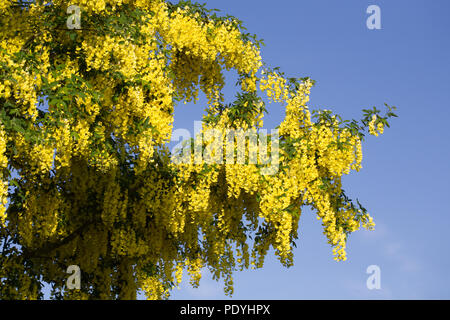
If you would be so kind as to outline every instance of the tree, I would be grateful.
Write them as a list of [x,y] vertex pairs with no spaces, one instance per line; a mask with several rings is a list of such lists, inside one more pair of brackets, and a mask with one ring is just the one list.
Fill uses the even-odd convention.
[[[269,248],[273,247],[281,263],[287,267],[293,264],[292,250],[303,205],[315,209],[337,260],[344,260],[347,236],[362,226],[371,229],[374,224],[366,209],[346,195],[341,186],[341,176],[361,167],[361,145],[366,131],[378,136],[394,114],[391,106],[383,116],[377,108],[366,110],[362,120],[345,121],[328,110],[310,111],[307,105],[314,81],[308,78],[290,78],[263,63],[260,55],[261,41],[246,32],[240,20],[230,16],[222,16],[202,5],[188,1],[171,2],[159,0],[78,0],[76,8],[60,0],[2,1],[0,5],[0,79],[0,237],[2,253],[0,260],[0,299],[42,299],[42,285],[49,282],[55,299],[134,299],[141,289],[149,299],[168,298],[171,289],[179,283],[184,269],[190,274],[192,286],[198,286],[203,266],[209,268],[216,279],[224,279],[226,293],[233,293],[232,273],[238,270],[262,267]],[[208,104],[203,120],[202,134],[187,142],[181,150],[182,158],[169,151],[174,110],[177,103],[197,101],[200,91],[206,95]],[[267,99],[285,105],[287,114],[277,130],[265,135],[262,128]],[[235,101],[227,104],[222,94],[226,72],[231,70],[239,74]],[[71,264],[81,268],[81,289],[68,291],[66,270]],[[266,146],[267,154],[257,154],[257,147]]]

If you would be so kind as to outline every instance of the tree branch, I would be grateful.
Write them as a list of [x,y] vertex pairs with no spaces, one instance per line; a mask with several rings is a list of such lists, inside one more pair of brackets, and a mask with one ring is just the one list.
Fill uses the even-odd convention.
[[57,242],[50,242],[41,248],[30,250],[28,248],[24,248],[22,258],[29,259],[35,257],[41,256],[45,256],[64,245],[68,244],[72,241],[83,232],[87,228],[92,225],[94,225],[100,222],[100,220],[96,220],[87,222],[81,226],[72,233],[65,238]]

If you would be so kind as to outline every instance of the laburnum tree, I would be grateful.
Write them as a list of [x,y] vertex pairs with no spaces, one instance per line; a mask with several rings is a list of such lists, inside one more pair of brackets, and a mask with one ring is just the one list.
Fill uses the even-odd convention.
[[[260,51],[262,42],[246,32],[240,20],[188,1],[124,0],[24,1],[0,0],[0,290],[0,299],[43,299],[43,284],[50,285],[52,299],[135,299],[141,291],[150,299],[166,299],[187,270],[192,286],[198,286],[203,268],[208,268],[215,279],[224,281],[226,294],[233,293],[233,273],[238,270],[262,267],[267,253],[272,247],[283,266],[291,266],[301,211],[306,205],[316,213],[337,261],[346,259],[345,249],[348,236],[361,227],[372,229],[374,222],[363,206],[349,198],[342,189],[341,176],[360,170],[362,158],[361,144],[367,131],[379,135],[394,114],[392,106],[383,114],[376,108],[365,110],[361,120],[345,121],[328,110],[310,111],[307,104],[314,81],[308,78],[289,78],[276,68],[271,68],[262,62]],[[171,139],[175,109],[179,103],[196,102],[201,94],[207,97],[202,129],[260,131],[267,103],[276,102],[285,108],[285,119],[279,124],[277,140],[267,135],[268,148],[273,156],[279,149],[279,166],[276,172],[264,174],[267,165],[260,158],[254,163],[197,160],[193,151],[188,162],[175,162],[168,146]],[[234,71],[238,79],[235,101],[226,103],[224,96],[225,74]],[[67,289],[67,266],[78,265],[81,271],[81,289]],[[79,6],[81,19],[78,28],[69,28],[70,5]],[[193,140],[189,147],[207,150],[209,139],[203,139],[200,146]],[[233,156],[240,150],[224,141],[223,145]],[[245,148],[246,160],[250,151]]]

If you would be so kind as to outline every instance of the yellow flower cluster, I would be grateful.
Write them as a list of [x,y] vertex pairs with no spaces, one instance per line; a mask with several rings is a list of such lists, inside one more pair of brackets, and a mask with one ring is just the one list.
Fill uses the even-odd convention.
[[[302,199],[306,203],[310,203],[317,210],[318,218],[322,220],[324,232],[333,248],[337,260],[345,260],[346,232],[350,233],[359,229],[359,224],[355,219],[356,213],[349,207],[337,212],[332,209],[335,198],[341,191],[341,175],[350,173],[350,170],[360,170],[362,158],[361,139],[357,136],[353,136],[347,129],[339,130],[335,123],[329,125],[323,122],[317,126],[312,124],[311,117],[307,105],[312,84],[309,80],[304,81],[298,89],[297,93],[293,94],[287,90],[285,81],[276,74],[268,74],[265,80],[261,81],[261,87],[273,101],[286,101],[286,116],[280,127],[280,135],[288,136],[296,141],[294,145],[298,151],[295,157],[288,162],[289,174],[282,183],[283,186],[288,186],[282,195],[278,192],[265,192],[269,204],[266,209],[279,212],[290,204],[293,199]],[[288,232],[280,229],[278,238],[284,237],[284,248],[279,246],[280,253],[287,255],[289,251],[287,236]],[[322,179],[331,179],[332,184],[328,187],[324,187]],[[285,230],[289,230],[289,220],[279,223],[285,225]],[[346,142],[345,147],[339,146],[339,142]],[[369,226],[363,223],[364,228]]]
[[261,79],[260,89],[266,93],[268,97],[271,101],[276,102],[287,101],[289,98],[289,93],[286,87],[286,79],[276,73],[269,73],[267,76]]
[[371,135],[378,136],[379,134],[383,134],[384,130],[384,125],[382,122],[378,122],[378,124],[376,124],[377,120],[377,115],[373,115],[371,120],[369,123],[369,131]]
[[11,4],[9,0],[5,0],[1,2],[0,5],[0,12],[4,11],[5,10],[10,7]]
[[148,300],[158,300],[164,297],[168,297],[168,292],[163,286],[159,279],[156,277],[147,277],[142,280],[142,284],[141,284],[143,292],[146,294]]
[[5,154],[6,151],[7,137],[3,128],[3,126],[0,122],[0,227],[6,227],[5,223],[6,217],[6,207],[8,199],[8,182],[4,180],[3,174],[3,170],[8,166],[8,160]]
[[173,53],[172,69],[177,75],[175,83],[177,91],[183,94],[187,101],[198,98],[198,85],[209,99],[213,98],[218,89],[222,88],[224,84],[221,70],[223,65],[227,70],[234,68],[241,74],[250,74],[243,83],[248,91],[255,91],[256,74],[262,64],[259,49],[250,42],[245,43],[241,38],[241,32],[229,22],[217,23],[211,20],[207,22],[200,22],[198,13],[192,15],[187,14],[189,8],[183,9],[179,8],[170,14],[164,1],[154,1],[152,9],[156,14],[150,22],[157,26],[156,30],[171,44]]

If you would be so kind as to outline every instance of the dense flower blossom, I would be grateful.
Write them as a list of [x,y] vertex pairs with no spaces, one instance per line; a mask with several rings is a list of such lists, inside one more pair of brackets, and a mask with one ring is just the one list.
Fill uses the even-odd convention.
[[[35,299],[41,296],[41,281],[50,282],[54,298],[81,299],[135,298],[140,289],[150,299],[167,298],[172,288],[181,282],[183,270],[187,271],[194,286],[199,284],[202,268],[208,267],[216,279],[224,279],[226,293],[233,293],[233,272],[237,269],[260,268],[270,247],[286,267],[293,264],[292,247],[296,239],[302,209],[306,204],[314,209],[337,260],[345,260],[347,236],[361,227],[372,229],[374,222],[363,207],[354,204],[342,191],[341,176],[362,168],[361,127],[348,125],[326,112],[314,115],[307,106],[313,81],[309,79],[291,79],[263,65],[258,41],[248,37],[235,18],[219,18],[198,5],[176,5],[160,0],[80,0],[76,2],[82,9],[81,30],[64,29],[67,1],[34,1],[21,7],[11,1],[0,1],[0,237],[5,249],[0,261],[0,298]],[[212,128],[224,134],[231,129],[262,129],[266,101],[281,103],[287,112],[279,127],[279,139],[267,141],[269,153],[279,148],[279,169],[271,174],[263,174],[268,165],[259,157],[257,163],[240,163],[195,161],[195,152],[189,162],[173,163],[167,145],[170,141],[177,102],[197,101],[200,93],[204,93],[209,101],[203,121],[203,133]],[[227,69],[236,71],[239,77],[237,102],[226,106],[222,92]],[[75,263],[83,271],[81,290],[65,290],[66,268]],[[383,133],[382,116],[373,114],[368,130],[375,135]],[[206,137],[199,149],[207,149],[210,142]],[[222,146],[234,155],[224,139]],[[246,148],[246,160],[252,151]]]

